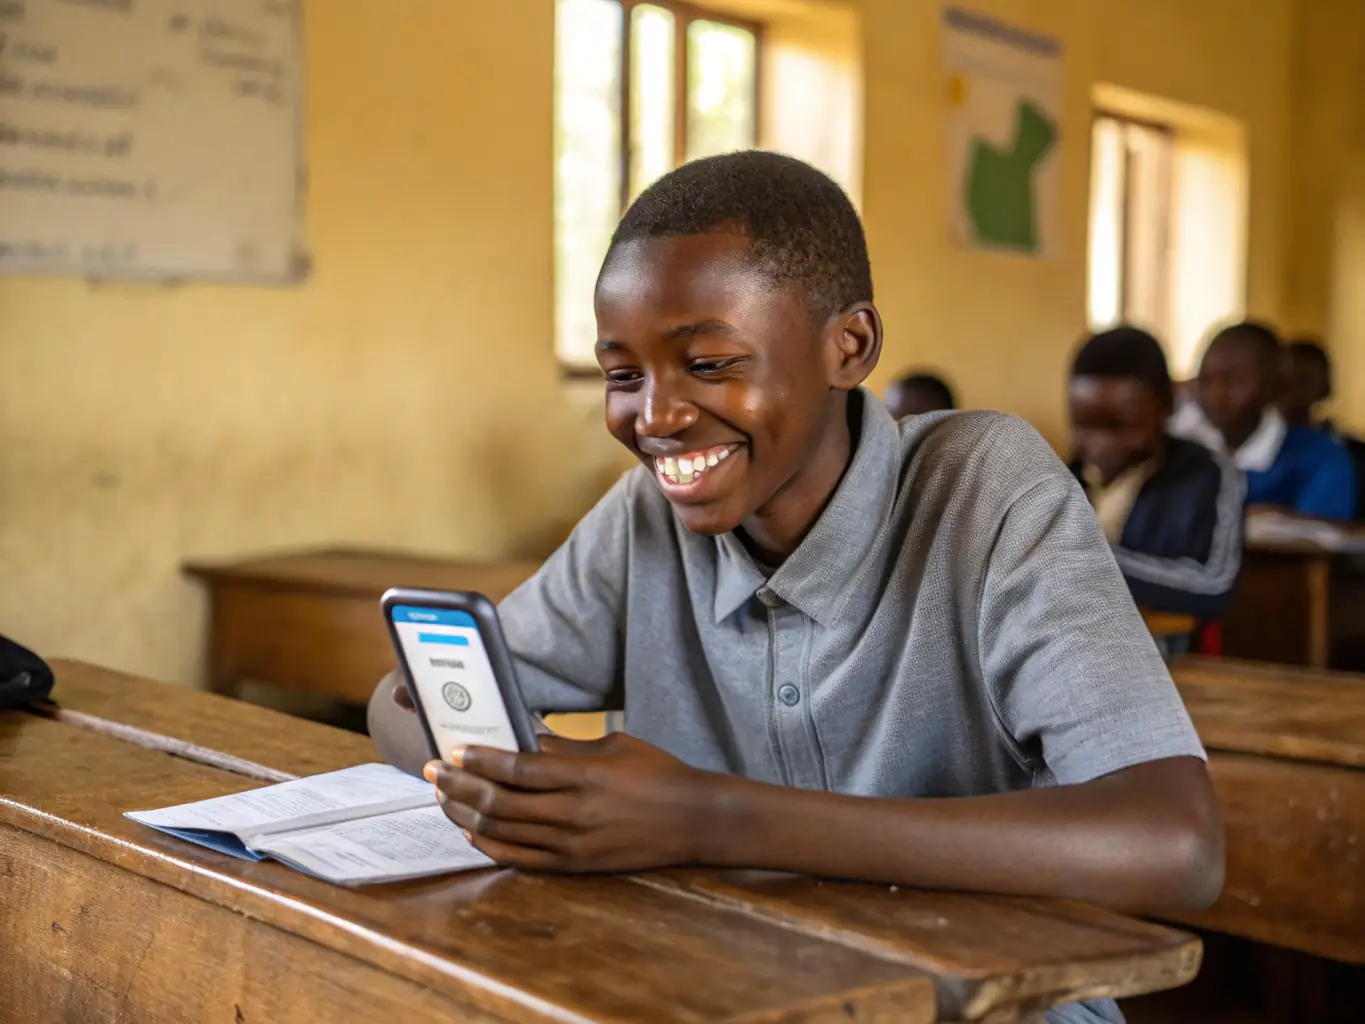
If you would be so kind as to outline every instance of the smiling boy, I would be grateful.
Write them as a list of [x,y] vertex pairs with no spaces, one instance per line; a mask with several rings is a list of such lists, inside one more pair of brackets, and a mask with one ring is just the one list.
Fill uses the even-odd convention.
[[[631,870],[681,863],[761,868],[920,886],[1081,898],[1135,911],[1208,904],[1221,887],[1222,835],[1200,745],[1078,484],[1037,434],[1019,420],[990,412],[924,416],[898,424],[861,384],[876,365],[883,337],[862,229],[851,203],[830,179],[794,159],[750,151],[694,162],[666,176],[639,197],[618,226],[598,282],[596,302],[608,428],[640,461],[579,525],[568,542],[499,609],[528,705],[541,712],[603,709],[624,695],[628,733],[585,744],[547,738],[539,755],[471,748],[428,770],[448,814],[499,863],[533,870]],[[422,736],[390,676],[371,701],[371,732],[386,758],[415,772],[427,756]],[[1121,1020],[1110,1002],[1056,1011],[1054,1021]]]

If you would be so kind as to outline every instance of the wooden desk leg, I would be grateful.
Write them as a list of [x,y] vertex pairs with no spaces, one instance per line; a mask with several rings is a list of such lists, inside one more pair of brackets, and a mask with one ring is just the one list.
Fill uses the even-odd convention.
[[1329,604],[1331,584],[1331,560],[1323,555],[1312,559],[1308,567],[1308,662],[1311,667],[1325,669],[1329,667],[1330,647],[1330,611]]

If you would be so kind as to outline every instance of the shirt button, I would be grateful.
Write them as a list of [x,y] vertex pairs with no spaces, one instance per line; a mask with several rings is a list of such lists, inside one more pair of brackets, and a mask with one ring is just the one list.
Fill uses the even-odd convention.
[[783,684],[778,691],[778,697],[781,702],[789,707],[793,707],[799,703],[800,699],[800,693],[797,687],[791,684]]
[[780,598],[772,591],[766,588],[762,588],[757,591],[757,596],[760,602],[767,608],[772,609],[778,607],[781,602]]

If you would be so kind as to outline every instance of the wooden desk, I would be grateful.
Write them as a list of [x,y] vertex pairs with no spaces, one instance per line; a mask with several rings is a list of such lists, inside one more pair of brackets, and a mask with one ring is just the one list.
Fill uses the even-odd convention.
[[1306,543],[1252,543],[1244,552],[1242,570],[1235,596],[1223,626],[1223,649],[1227,656],[1319,668],[1365,669],[1365,559],[1358,555],[1335,554]]
[[1215,659],[1178,659],[1173,675],[1209,753],[1211,774],[1219,797],[1227,836],[1227,877],[1222,898],[1207,912],[1178,915],[1186,923],[1351,963],[1365,964],[1365,677]]
[[[492,870],[434,880],[350,890],[329,886],[276,864],[240,862],[135,825],[121,812],[244,789],[255,780],[203,764],[205,756],[231,756],[277,773],[313,772],[374,759],[367,739],[207,694],[172,688],[73,663],[54,664],[65,721],[19,712],[0,713],[0,887],[10,911],[0,917],[0,986],[16,1019],[53,1020],[348,1022],[366,1020],[617,1022],[821,1022],[1040,1021],[1043,1008],[1081,996],[1128,995],[1184,984],[1198,968],[1199,943],[1187,935],[1080,904],[913,891],[751,874],[677,871],[637,876],[567,878]],[[198,745],[175,757],[151,748],[171,742]]]
[[214,691],[234,695],[240,681],[251,680],[286,689],[306,691],[356,703],[366,702],[378,680],[395,666],[392,650],[378,607],[383,592],[393,586],[479,591],[497,603],[537,570],[539,562],[469,563],[382,552],[333,549],[218,563],[191,562],[184,571],[208,584],[211,608],[209,646],[210,684]]

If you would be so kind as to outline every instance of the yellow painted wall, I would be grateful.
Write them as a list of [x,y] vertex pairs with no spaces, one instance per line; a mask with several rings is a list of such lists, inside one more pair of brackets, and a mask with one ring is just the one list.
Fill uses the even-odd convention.
[[[301,289],[174,288],[0,278],[0,629],[52,654],[74,655],[187,683],[200,676],[204,602],[176,570],[183,558],[343,540],[479,556],[529,550],[593,499],[619,458],[600,425],[596,388],[566,389],[552,358],[551,185],[552,0],[307,0],[309,234],[317,271]],[[940,140],[937,5],[929,0],[858,0],[864,19],[866,142],[863,199],[889,341],[879,383],[904,362],[948,366],[971,403],[1018,411],[1061,440],[1063,363],[1084,326],[1088,87],[1099,79],[1212,108],[1245,120],[1252,143],[1249,307],[1269,316],[1281,310],[1290,110],[1291,0],[1261,0],[1252,19],[1243,0],[983,0],[971,5],[1061,38],[1067,50],[1063,165],[1065,254],[1053,265],[954,250],[946,237]]]
[[874,279],[889,337],[878,383],[906,365],[932,364],[948,369],[968,404],[1010,410],[1031,419],[1056,444],[1065,441],[1063,389],[1067,357],[1085,329],[1090,86],[1103,81],[1229,114],[1246,122],[1250,143],[1250,195],[1248,309],[1259,316],[1280,313],[1290,111],[1292,0],[1258,0],[1253,18],[1244,0],[977,0],[964,5],[1059,38],[1064,46],[1062,174],[1064,251],[1053,264],[958,249],[948,239],[944,209],[947,188],[940,149],[942,78],[939,62],[938,4],[929,0],[863,0],[867,86],[864,210],[872,250]]
[[200,677],[205,608],[197,588],[177,574],[181,559],[339,540],[481,556],[538,547],[554,520],[579,514],[594,498],[614,451],[600,424],[596,388],[566,393],[551,355],[551,159],[553,10],[549,0],[307,0],[309,236],[317,268],[308,285],[288,290],[219,287],[91,286],[76,281],[0,278],[0,630],[53,655],[72,655],[187,683]]
[[1365,109],[1360,98],[1365,94],[1365,0],[1304,0],[1296,10],[1293,67],[1294,112],[1291,141],[1291,189],[1293,194],[1285,274],[1285,329],[1327,335],[1332,315],[1336,232],[1349,187],[1347,171],[1352,153],[1365,142]]
[[1297,9],[1294,69],[1295,114],[1292,139],[1290,224],[1285,276],[1286,304],[1284,323],[1287,330],[1323,336],[1336,364],[1336,395],[1332,415],[1357,432],[1365,429],[1365,296],[1359,284],[1365,277],[1365,104],[1365,0],[1306,0]]

